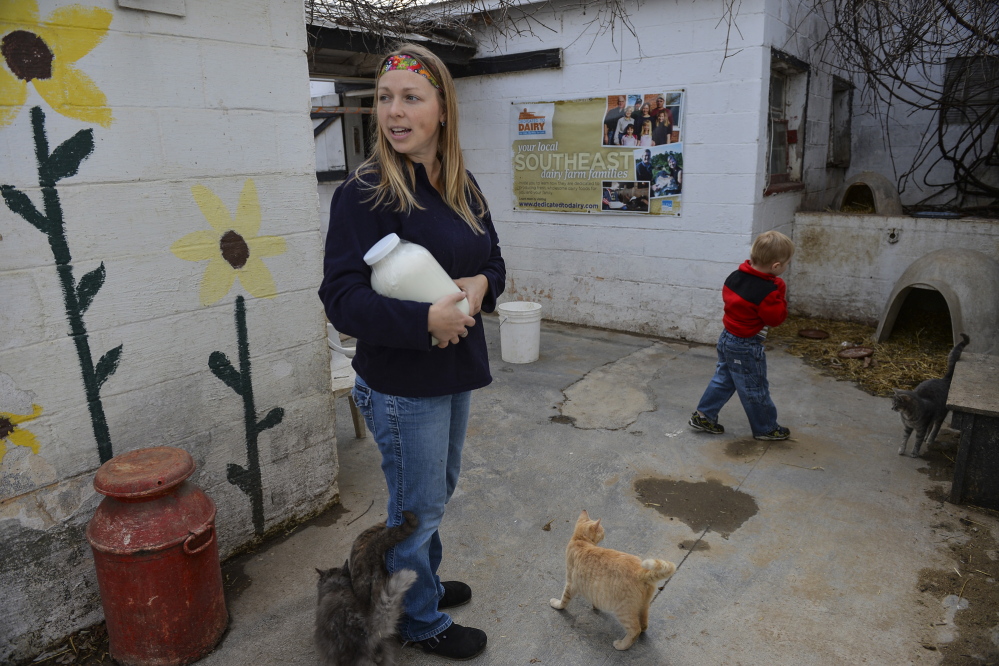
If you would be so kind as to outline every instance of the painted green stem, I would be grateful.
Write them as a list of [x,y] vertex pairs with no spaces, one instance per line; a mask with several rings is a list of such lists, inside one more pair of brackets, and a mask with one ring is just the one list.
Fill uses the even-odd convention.
[[236,298],[235,311],[239,369],[234,368],[231,362],[223,352],[215,351],[209,356],[209,366],[213,373],[243,399],[245,432],[247,452],[247,468],[231,463],[227,467],[227,480],[245,493],[251,501],[252,516],[255,532],[262,535],[264,528],[264,518],[262,476],[259,459],[258,437],[260,433],[279,424],[283,419],[284,411],[281,407],[272,408],[262,420],[257,420],[252,384],[251,367],[244,296],[240,295]]
[[11,186],[0,186],[5,201],[9,208],[41,231],[46,234],[54,258],[64,297],[64,305],[69,324],[69,333],[75,343],[93,429],[101,463],[113,458],[113,448],[100,394],[101,385],[116,371],[121,356],[122,344],[107,353],[94,365],[83,315],[104,282],[105,269],[103,264],[83,277],[78,285],[74,278],[72,259],[65,233],[65,227],[59,194],[56,185],[59,180],[76,174],[80,165],[92,152],[94,147],[92,129],[82,130],[59,146],[50,155],[45,130],[45,114],[39,106],[31,110],[39,184],[43,195],[44,214],[38,211],[28,197]]

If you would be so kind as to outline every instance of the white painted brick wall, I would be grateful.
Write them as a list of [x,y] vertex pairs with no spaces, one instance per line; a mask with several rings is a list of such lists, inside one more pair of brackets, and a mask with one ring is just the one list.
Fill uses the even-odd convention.
[[[973,249],[999,262],[999,229],[992,221],[972,218],[952,220],[901,216],[855,215],[836,213],[800,213],[795,216],[795,230],[800,241],[798,255],[789,267],[788,286],[791,308],[804,314],[844,320],[876,323],[881,317],[897,280],[912,263],[933,251],[943,249]],[[888,243],[888,234],[891,229],[898,230],[897,243]]]
[[[612,46],[610,33],[595,37],[595,27],[584,27],[593,16],[556,8],[562,31],[557,42],[521,37],[502,42],[502,52],[513,53],[560,45],[564,47],[563,69],[461,79],[457,81],[462,113],[462,142],[467,164],[487,194],[508,268],[508,291],[504,299],[541,301],[546,318],[706,342],[713,341],[721,327],[721,285],[726,275],[747,256],[754,226],[754,211],[763,194],[756,166],[762,162],[760,136],[765,136],[763,109],[765,55],[762,28],[765,19],[763,1],[743,4],[738,22],[741,32],[731,31],[730,53],[743,49],[723,63],[726,29],[718,24],[719,6],[696,2],[649,2],[630,8],[643,58],[633,36],[618,29]],[[667,90],[685,88],[683,213],[681,217],[553,214],[513,211],[509,118],[511,101],[568,99],[638,91]]]
[[[298,0],[214,0],[187,3],[186,18],[118,8],[113,0],[87,0],[114,14],[106,39],[77,63],[107,97],[115,121],[106,128],[59,115],[29,85],[29,99],[14,121],[0,128],[0,183],[17,186],[41,209],[30,109],[42,106],[50,150],[82,129],[93,127],[95,150],[74,176],[59,182],[58,189],[76,280],[104,262],[107,278],[84,316],[93,356],[123,344],[120,365],[103,386],[101,397],[115,453],[159,445],[179,446],[192,453],[198,468],[192,480],[210,495],[218,506],[217,525],[222,556],[254,537],[249,498],[225,479],[228,463],[247,465],[242,400],[208,370],[208,354],[217,350],[237,361],[234,300],[245,295],[254,395],[259,419],[275,406],[285,409],[282,423],[259,436],[265,529],[325,506],[337,495],[337,466],[324,320],[317,294],[322,258],[302,3]],[[0,540],[9,551],[0,574],[0,661],[17,660],[39,652],[47,643],[101,619],[92,556],[81,532],[101,499],[91,487],[99,459],[73,340],[69,338],[61,287],[46,236],[4,206],[0,206],[0,280],[3,286],[0,331],[0,413],[27,395],[44,409],[41,416],[21,426],[35,435],[40,452],[10,445],[0,467]],[[202,307],[198,290],[208,262],[181,261],[170,246],[191,232],[211,229],[191,193],[194,185],[209,187],[233,213],[247,179],[256,184],[261,214],[260,235],[284,238],[286,252],[263,260],[277,287],[276,298],[254,298],[237,282],[224,298]],[[68,1],[40,0],[41,19]]]

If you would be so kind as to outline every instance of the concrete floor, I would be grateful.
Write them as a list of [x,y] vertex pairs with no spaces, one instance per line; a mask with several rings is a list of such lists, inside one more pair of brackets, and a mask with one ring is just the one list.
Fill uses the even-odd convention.
[[[452,612],[456,622],[485,629],[490,639],[485,653],[472,663],[487,665],[698,664],[938,664],[941,655],[924,647],[953,637],[952,613],[917,588],[921,569],[951,569],[941,516],[959,509],[927,497],[927,491],[950,489],[926,475],[926,462],[895,455],[902,428],[887,399],[871,397],[853,385],[828,378],[779,350],[768,351],[770,382],[782,424],[793,430],[790,442],[754,442],[737,398],[722,411],[723,436],[693,432],[685,423],[714,369],[714,347],[666,342],[619,333],[548,323],[542,325],[540,361],[517,366],[501,361],[497,319],[486,318],[494,383],[474,395],[461,479],[441,528],[446,553],[441,576],[464,580],[473,587],[473,602]],[[345,399],[338,404],[341,507],[227,566],[231,626],[218,650],[199,663],[209,666],[260,664],[314,665],[317,659],[312,643],[316,569],[340,565],[357,533],[385,517],[386,490],[372,439],[354,439]],[[673,560],[680,568],[652,604],[649,630],[625,653],[610,644],[625,633],[611,615],[592,611],[585,599],[575,598],[563,612],[550,608],[547,600],[560,594],[564,578],[564,549],[576,518],[583,507],[604,521],[606,547]],[[747,511],[732,521],[724,512],[708,518],[723,530],[680,519],[692,509],[680,490],[654,507],[636,493],[634,483],[647,478],[690,482],[686,488],[707,491],[717,511]],[[406,648],[401,664],[443,664],[443,660]]]

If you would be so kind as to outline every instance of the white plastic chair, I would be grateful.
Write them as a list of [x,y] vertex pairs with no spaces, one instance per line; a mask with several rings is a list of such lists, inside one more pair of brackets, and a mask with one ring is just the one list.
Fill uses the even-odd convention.
[[327,323],[328,346],[337,353],[331,355],[331,377],[334,400],[346,395],[348,399],[356,438],[362,438],[366,436],[364,420],[357,407],[351,394],[356,376],[350,362],[356,351],[354,346],[345,346],[340,339],[340,334],[331,323]]

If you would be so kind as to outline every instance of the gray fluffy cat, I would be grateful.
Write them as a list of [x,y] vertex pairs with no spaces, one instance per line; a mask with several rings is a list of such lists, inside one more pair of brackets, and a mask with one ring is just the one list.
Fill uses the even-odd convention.
[[962,333],[962,341],[955,345],[948,357],[948,367],[944,377],[929,379],[922,382],[913,390],[893,389],[892,409],[900,413],[904,429],[904,437],[897,454],[904,455],[909,436],[915,429],[916,435],[910,457],[918,457],[924,439],[928,449],[934,442],[948,411],[946,405],[950,386],[956,364],[963,350],[970,341],[969,337]]
[[396,664],[399,644],[396,638],[397,624],[403,610],[403,598],[418,576],[413,570],[400,570],[390,577],[384,563],[385,553],[412,534],[418,523],[414,513],[404,512],[405,523],[392,528],[380,523],[364,531],[354,542],[349,560],[342,567],[319,571],[315,640],[323,666],[392,666]]

